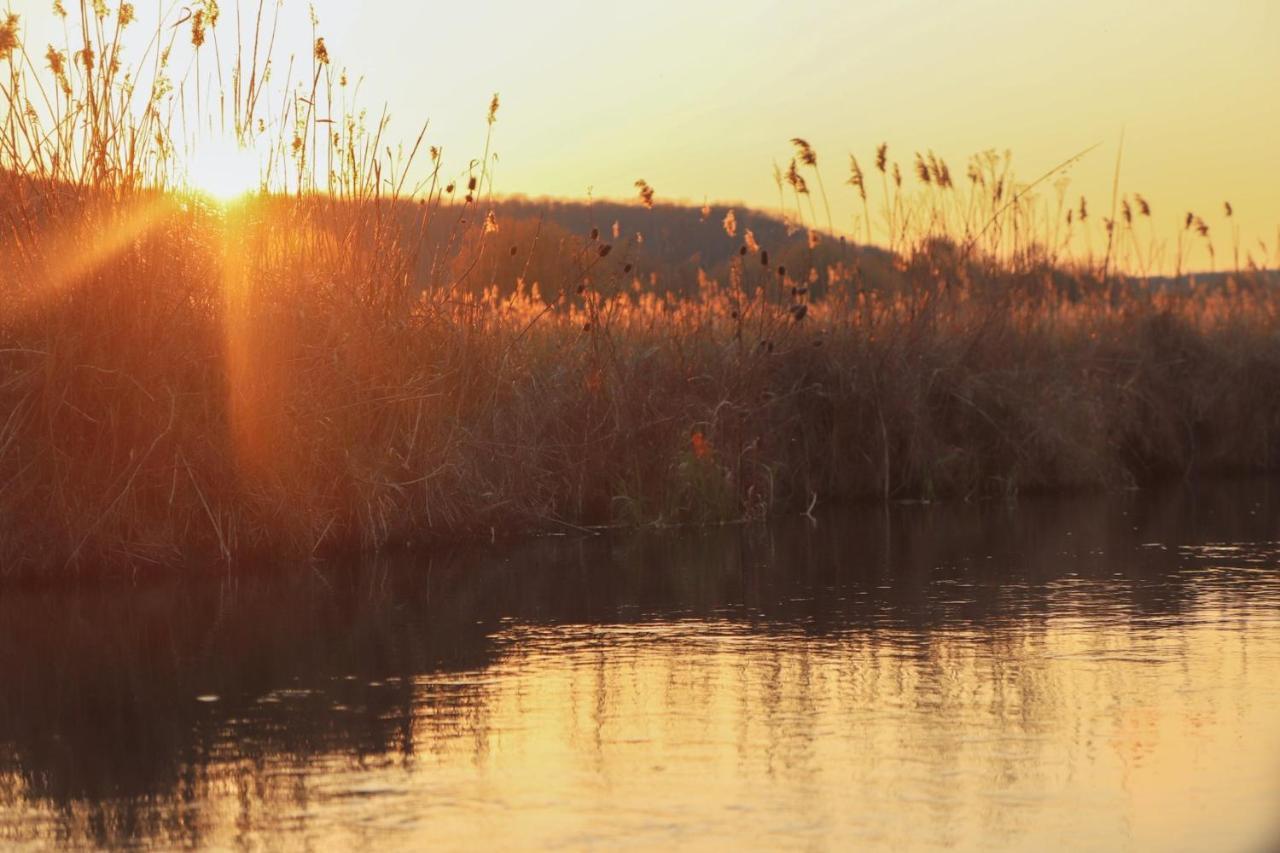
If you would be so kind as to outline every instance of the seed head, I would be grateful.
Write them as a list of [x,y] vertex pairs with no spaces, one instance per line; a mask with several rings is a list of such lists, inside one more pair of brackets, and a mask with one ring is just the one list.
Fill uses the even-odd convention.
[[637,179],[634,185],[638,190],[639,197],[643,205],[647,208],[652,209],[654,205],[654,189],[643,179]]
[[807,166],[814,167],[817,165],[816,154],[808,142],[802,138],[797,137],[790,140],[797,151],[797,156],[801,163]]
[[53,45],[49,45],[45,56],[50,70],[60,82],[65,75],[65,58],[64,54],[55,49]]
[[915,174],[920,182],[927,185],[931,183],[931,174],[927,163],[919,152],[915,153]]
[[942,166],[941,161],[931,149],[928,153],[928,161],[931,175],[935,184],[941,187],[945,186],[942,179]]
[[848,183],[858,191],[861,200],[866,201],[867,197],[865,186],[864,175],[855,156],[850,154],[850,176]]
[[790,162],[786,177],[788,182],[798,194],[808,194],[807,184],[803,177],[799,174],[797,166],[797,161],[793,158]]
[[206,36],[206,24],[205,13],[203,9],[198,9],[192,14],[191,33],[191,44],[198,49],[204,44]]
[[19,16],[15,13],[9,12],[0,24],[0,60],[8,59],[19,46],[18,34],[19,22]]
[[951,174],[945,160],[938,158],[936,165],[936,170],[935,179],[939,186],[945,189],[949,189],[953,187]]

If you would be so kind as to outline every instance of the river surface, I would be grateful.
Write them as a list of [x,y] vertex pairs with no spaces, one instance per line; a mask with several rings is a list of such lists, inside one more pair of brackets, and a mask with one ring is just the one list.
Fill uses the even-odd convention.
[[1147,493],[1027,500],[1016,507],[955,505],[833,512],[767,526],[538,542],[287,573],[283,577],[66,591],[0,589],[0,846],[406,849],[936,849],[1269,851],[1280,842],[1280,486],[1249,481]]

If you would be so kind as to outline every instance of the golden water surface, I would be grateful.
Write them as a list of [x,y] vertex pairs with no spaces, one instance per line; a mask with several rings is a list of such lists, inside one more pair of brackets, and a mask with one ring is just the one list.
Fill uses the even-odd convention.
[[1210,509],[1177,496],[1153,509],[1132,500],[1085,501],[1010,512],[914,511],[901,518],[851,516],[823,523],[613,543],[555,543],[517,552],[367,567],[342,575],[135,591],[8,594],[3,603],[5,696],[0,701],[0,843],[18,844],[419,849],[543,848],[1268,850],[1280,837],[1280,547],[1270,539],[1269,497],[1236,489]]

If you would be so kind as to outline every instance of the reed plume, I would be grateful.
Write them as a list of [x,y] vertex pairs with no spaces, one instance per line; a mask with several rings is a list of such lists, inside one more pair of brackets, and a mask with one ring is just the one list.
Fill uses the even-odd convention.
[[635,181],[634,185],[638,190],[639,197],[643,205],[647,208],[652,209],[654,205],[654,200],[655,190],[643,179],[639,179]]

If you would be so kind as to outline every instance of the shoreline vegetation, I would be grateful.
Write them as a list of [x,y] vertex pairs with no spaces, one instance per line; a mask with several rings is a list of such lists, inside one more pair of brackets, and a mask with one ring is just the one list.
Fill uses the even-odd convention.
[[[207,78],[229,80],[220,115],[238,143],[258,148],[265,191],[218,203],[183,185],[178,48],[198,58],[226,20],[207,1],[162,25],[131,73],[120,61],[121,31],[137,25],[131,4],[79,3],[75,45],[51,46],[42,63],[21,41],[17,17],[0,18],[0,66],[6,103],[0,150],[0,578],[86,576],[297,561],[412,544],[606,527],[749,521],[839,501],[1003,497],[1047,489],[1122,488],[1182,474],[1275,471],[1280,449],[1280,304],[1276,274],[1233,240],[1227,273],[1185,276],[1193,249],[1217,261],[1213,228],[1233,233],[1230,205],[1211,224],[1189,212],[1169,242],[1157,237],[1148,200],[1116,190],[1109,219],[1065,199],[1064,164],[1032,182],[1018,182],[1005,156],[977,155],[961,179],[935,154],[915,155],[905,170],[882,145],[864,166],[851,157],[843,191],[856,193],[864,214],[849,239],[834,237],[817,151],[793,139],[795,158],[777,173],[779,214],[706,207],[698,215],[723,241],[717,264],[659,270],[655,233],[691,211],[664,207],[642,180],[631,213],[653,227],[623,227],[607,206],[575,205],[569,217],[509,216],[513,203],[494,200],[490,150],[456,174],[423,135],[407,150],[388,147],[386,116],[367,126],[321,39],[280,100],[263,95],[265,58],[236,49],[235,65]],[[259,7],[252,43],[271,39]]]

